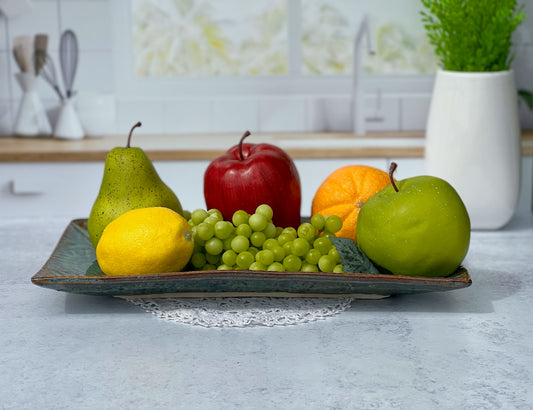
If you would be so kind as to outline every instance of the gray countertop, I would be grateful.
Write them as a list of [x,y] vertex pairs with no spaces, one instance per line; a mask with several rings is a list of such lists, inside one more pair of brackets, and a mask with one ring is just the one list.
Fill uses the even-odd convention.
[[30,278],[44,264],[69,221],[65,219],[0,220],[0,369],[0,408],[5,409],[235,409],[362,409],[373,408],[432,409],[531,408],[533,404],[533,240],[533,215],[529,214],[515,217],[504,230],[473,232],[471,246],[465,264],[473,280],[472,287],[448,292],[395,297],[379,300],[355,300],[348,310],[325,320],[291,326],[240,328],[208,328],[163,321],[122,299],[68,294],[38,287],[30,283]]

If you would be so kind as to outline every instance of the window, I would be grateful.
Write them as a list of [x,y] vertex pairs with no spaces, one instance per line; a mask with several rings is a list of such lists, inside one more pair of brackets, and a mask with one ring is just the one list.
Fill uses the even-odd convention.
[[376,0],[372,2],[345,0],[219,0],[130,0],[127,10],[119,0],[115,0],[116,42],[119,46],[116,63],[119,92],[126,95],[165,96],[248,94],[302,94],[313,93],[344,94],[350,88],[353,66],[354,37],[363,16],[369,16],[377,53],[370,58],[362,47],[362,69],[367,75],[366,82],[369,86],[390,92],[428,90],[436,67],[434,54],[426,38],[419,14],[421,7],[418,0],[399,2],[395,0]]

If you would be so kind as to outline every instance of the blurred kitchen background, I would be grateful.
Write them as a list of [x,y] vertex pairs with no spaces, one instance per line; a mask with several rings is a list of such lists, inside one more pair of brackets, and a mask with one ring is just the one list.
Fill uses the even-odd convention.
[[[421,0],[378,0],[370,2],[341,0],[217,0],[0,0],[0,135],[10,136],[23,92],[13,76],[19,71],[12,53],[13,41],[17,36],[44,33],[49,36],[48,51],[55,62],[60,82],[59,57],[59,38],[64,30],[71,29],[77,34],[79,45],[79,62],[74,84],[80,104],[98,98],[113,106],[113,121],[106,124],[106,133],[126,133],[136,120],[144,123],[139,133],[188,133],[241,132],[245,129],[257,132],[277,132],[352,131],[351,107],[354,66],[354,38],[364,16],[368,15],[371,42],[364,35],[358,45],[360,64],[359,90],[363,93],[365,130],[421,130],[425,128],[436,65],[434,54],[427,40],[420,16]],[[533,90],[533,20],[530,16],[514,35],[514,67],[518,88]],[[53,123],[60,101],[50,85],[39,78],[38,93]],[[533,128],[533,112],[522,103],[520,113],[522,128]],[[533,17],[533,0],[524,0],[526,14]],[[375,49],[375,55],[369,56],[369,46]],[[105,109],[109,118],[111,109],[108,104]]]

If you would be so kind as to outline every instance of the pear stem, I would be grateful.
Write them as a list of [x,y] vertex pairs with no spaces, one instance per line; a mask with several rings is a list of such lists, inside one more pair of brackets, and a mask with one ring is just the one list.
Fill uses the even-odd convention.
[[398,166],[397,163],[393,162],[391,162],[389,170],[389,176],[391,183],[393,187],[396,192],[399,192],[399,190],[395,183],[393,176],[393,174],[397,167]]
[[142,124],[141,122],[137,122],[131,129],[128,138],[126,148],[130,148],[131,139],[133,131],[136,127],[140,127]]
[[244,158],[242,150],[242,146],[244,139],[250,135],[252,134],[247,130],[243,135],[240,140],[238,147],[239,154],[240,160],[244,160]]

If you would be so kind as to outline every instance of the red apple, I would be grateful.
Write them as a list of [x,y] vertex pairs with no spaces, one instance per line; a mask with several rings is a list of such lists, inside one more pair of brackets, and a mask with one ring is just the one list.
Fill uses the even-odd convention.
[[255,212],[258,205],[267,204],[273,208],[273,222],[276,226],[297,228],[300,223],[301,191],[299,174],[294,163],[287,153],[280,148],[266,143],[257,144],[243,143],[244,139],[249,136],[251,132],[246,131],[238,144],[232,147],[223,155],[213,160],[205,171],[204,180],[204,193],[207,209],[215,208],[220,210],[226,220],[231,220],[234,212],[241,209],[251,214]]

